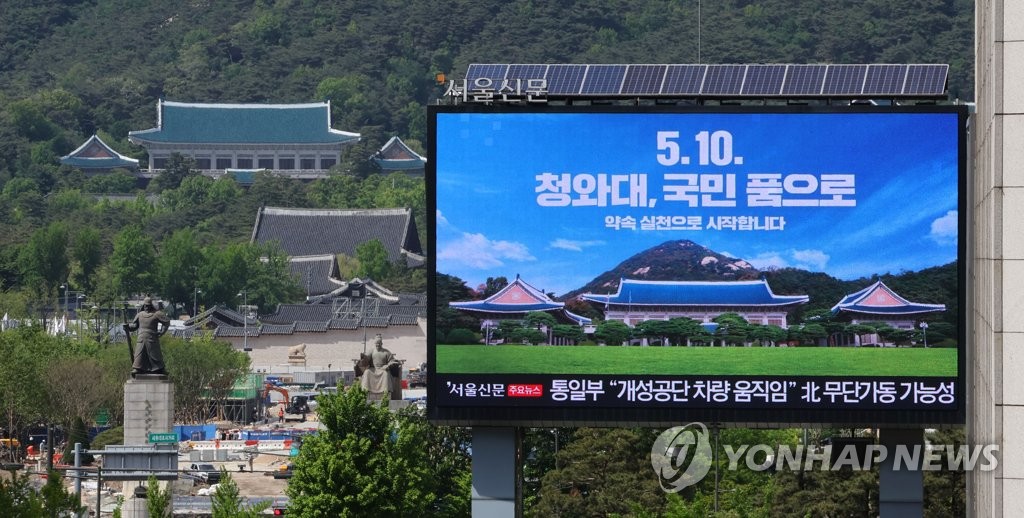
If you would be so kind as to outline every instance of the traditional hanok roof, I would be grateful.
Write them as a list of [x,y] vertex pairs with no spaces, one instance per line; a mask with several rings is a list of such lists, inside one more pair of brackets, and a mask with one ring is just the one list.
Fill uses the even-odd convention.
[[307,304],[330,304],[334,299],[343,298],[355,299],[376,298],[388,304],[402,303],[402,294],[397,294],[380,285],[371,279],[361,279],[357,278],[347,281],[342,281],[335,277],[330,279],[335,286],[333,290],[320,295],[307,297]]
[[394,326],[419,326],[419,320],[426,317],[426,294],[392,294],[387,300],[375,296],[362,299],[339,297],[320,304],[280,304],[275,313],[261,316],[257,319],[250,318],[246,324],[243,315],[228,308],[215,306],[182,323],[187,327],[171,330],[172,335],[185,338],[193,336],[201,329],[212,330],[213,337],[241,337],[246,334],[253,338],[265,335],[288,335],[296,333],[323,333],[333,330],[353,330],[362,327],[376,328]]
[[343,287],[344,283],[338,280],[338,272],[336,258],[332,253],[323,255],[289,257],[289,267],[292,277],[297,280],[299,284],[306,293],[307,298],[321,296],[335,291]]
[[157,106],[158,120],[156,128],[129,132],[129,140],[136,144],[157,143],[187,143],[194,144],[211,143],[234,144],[340,144],[359,140],[360,134],[331,129],[330,102],[295,104],[208,104],[165,101],[160,99]]
[[82,169],[112,169],[117,168],[138,169],[138,160],[128,157],[117,152],[94,134],[76,149],[67,155],[60,158],[61,164]]
[[564,303],[554,301],[541,290],[535,288],[524,281],[517,275],[514,281],[484,300],[474,301],[453,301],[448,304],[455,309],[472,312],[499,315],[523,315],[527,313],[536,311],[560,313],[570,320],[580,324],[590,323],[590,319],[565,310]]
[[375,154],[373,155],[372,159],[383,171],[406,171],[423,169],[427,160],[407,146],[399,137],[394,136]]
[[374,239],[379,240],[387,251],[389,261],[407,260],[422,261],[422,251],[411,209],[303,209],[262,207],[257,216],[252,236],[252,243],[278,242],[286,254],[291,257],[331,254],[344,254],[355,258],[357,246]]
[[805,295],[782,296],[773,294],[766,280],[746,281],[650,281],[621,279],[617,293],[613,294],[602,294],[588,293],[580,295],[583,299],[596,303],[607,305],[658,306],[782,306],[803,304],[809,302],[809,296]]
[[877,281],[873,284],[854,293],[846,295],[843,299],[832,308],[832,314],[849,313],[897,316],[914,315],[945,311],[947,307],[943,304],[927,304],[908,301],[896,293],[881,281]]

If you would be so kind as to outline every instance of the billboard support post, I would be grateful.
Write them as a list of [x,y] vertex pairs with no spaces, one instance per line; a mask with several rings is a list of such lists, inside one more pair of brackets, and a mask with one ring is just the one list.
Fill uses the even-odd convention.
[[[881,518],[900,517],[923,517],[923,471],[906,469],[899,470],[895,469],[895,455],[889,454],[879,467],[879,509]],[[879,431],[881,445],[889,452],[895,452],[898,447],[912,449],[916,446],[921,447],[924,443],[924,429],[888,429],[884,428]]]
[[484,517],[517,518],[522,516],[520,488],[522,435],[520,427],[477,427],[472,428],[472,517]]

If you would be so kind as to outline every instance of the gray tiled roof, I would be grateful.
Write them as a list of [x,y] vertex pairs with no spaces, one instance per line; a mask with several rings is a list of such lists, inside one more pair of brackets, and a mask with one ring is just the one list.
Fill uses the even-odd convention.
[[364,317],[362,320],[363,325],[367,327],[387,327],[390,323],[390,319],[389,315],[384,317]]
[[423,254],[411,210],[406,208],[341,210],[335,209],[294,209],[266,207],[260,209],[253,231],[252,241],[257,243],[278,242],[286,254],[291,257],[342,253],[352,257],[356,256],[356,248],[363,243],[376,239],[382,243],[391,261],[406,260],[401,252],[406,251],[419,255]]
[[343,285],[339,282],[330,280],[337,274],[335,255],[319,255],[314,256],[290,257],[289,262],[289,269],[292,276],[306,293],[307,296],[316,296],[330,293]]
[[265,324],[260,326],[259,331],[260,334],[293,334],[296,327],[294,323],[286,325],[279,324],[275,325]]
[[417,317],[412,315],[391,315],[390,320],[391,325],[413,325],[417,324]]
[[297,321],[293,323],[295,332],[326,332],[328,328],[328,322],[323,321],[319,322]]
[[332,307],[328,305],[286,304],[280,304],[276,313],[262,316],[262,320],[267,323],[286,323],[300,321],[306,321],[311,322],[316,321],[325,322],[332,318]]
[[[318,304],[281,304],[275,313],[262,316],[257,320],[250,318],[248,327],[242,325],[243,315],[226,307],[214,307],[187,321],[188,328],[172,330],[172,335],[184,338],[190,338],[203,331],[204,326],[216,327],[213,331],[215,337],[238,338],[247,332],[249,337],[257,337],[261,335],[287,335],[307,332],[322,333],[331,330],[353,330],[363,327],[379,328],[394,325],[402,326],[418,325],[418,319],[426,316],[426,294],[395,294],[369,281],[357,281],[371,287],[366,298],[337,297]],[[381,299],[377,294],[387,295]]]
[[346,329],[350,330],[358,328],[360,323],[359,319],[349,318],[344,319],[333,319],[329,321],[328,326],[331,329],[339,329],[337,330]]

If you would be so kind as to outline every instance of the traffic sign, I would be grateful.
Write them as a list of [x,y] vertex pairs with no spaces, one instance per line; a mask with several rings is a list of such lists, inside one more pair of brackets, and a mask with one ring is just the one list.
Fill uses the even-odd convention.
[[152,432],[148,434],[148,443],[174,443],[178,442],[178,435],[175,433],[152,433]]

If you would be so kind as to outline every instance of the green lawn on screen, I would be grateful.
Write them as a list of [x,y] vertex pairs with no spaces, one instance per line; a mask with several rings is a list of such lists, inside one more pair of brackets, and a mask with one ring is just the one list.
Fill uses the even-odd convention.
[[785,348],[745,347],[624,347],[615,346],[437,345],[436,371],[440,373],[480,374],[485,373],[670,375],[774,375],[797,376],[940,376],[953,377],[957,375],[957,350],[953,348],[909,348],[801,347]]

